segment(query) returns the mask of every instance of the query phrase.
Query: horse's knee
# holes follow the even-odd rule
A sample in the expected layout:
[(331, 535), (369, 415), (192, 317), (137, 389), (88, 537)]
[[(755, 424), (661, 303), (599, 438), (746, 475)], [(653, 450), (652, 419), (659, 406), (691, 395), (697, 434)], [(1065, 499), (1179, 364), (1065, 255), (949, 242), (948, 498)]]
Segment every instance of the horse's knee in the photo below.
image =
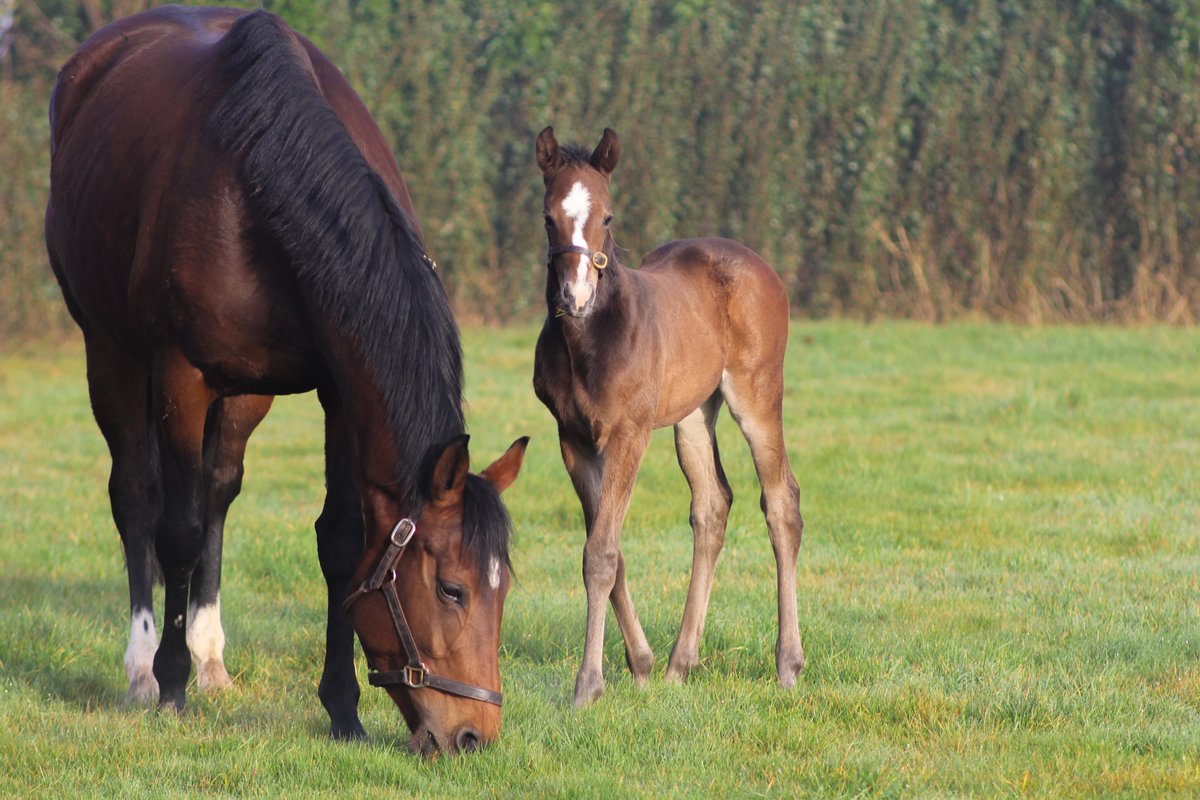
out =
[(586, 585), (590, 586), (594, 583), (611, 586), (615, 582), (618, 566), (619, 548), (614, 544), (599, 541), (595, 536), (588, 540), (584, 547), (583, 560), (583, 577)]

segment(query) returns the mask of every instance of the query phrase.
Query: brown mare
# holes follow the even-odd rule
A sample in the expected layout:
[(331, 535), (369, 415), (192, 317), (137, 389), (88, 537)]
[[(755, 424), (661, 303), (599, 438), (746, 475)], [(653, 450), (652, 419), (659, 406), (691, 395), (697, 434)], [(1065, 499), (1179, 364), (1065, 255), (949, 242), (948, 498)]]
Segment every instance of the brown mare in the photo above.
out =
[(535, 153), (545, 181), (544, 215), (549, 247), (546, 299), (548, 312), (536, 349), (534, 387), (558, 423), (562, 456), (582, 505), (587, 535), (582, 564), (588, 603), (584, 653), (575, 688), (575, 705), (589, 704), (603, 692), (602, 647), (606, 603), (611, 600), (623, 636), (630, 669), (638, 685), (646, 683), (654, 659), (630, 599), (619, 537), (639, 466), (653, 429), (673, 425), (678, 459), (692, 492), (690, 521), (695, 535), (690, 584), (679, 635), (670, 657), (666, 678), (681, 682), (696, 665), (717, 555), (722, 547), (732, 494), (721, 465), (714, 430), (720, 406), (725, 401), (749, 444), (762, 490), (761, 501), (777, 563), (778, 614), (777, 673), (780, 684), (791, 687), (805, 662), (797, 622), (796, 561), (803, 531), (798, 487), (788, 463), (782, 429), (783, 362), (788, 330), (788, 299), (779, 277), (763, 259), (739, 243), (718, 238), (674, 241), (647, 254), (639, 270), (625, 269), (616, 258), (610, 228), (613, 213), (608, 182), (620, 156), (617, 135), (607, 128), (594, 152), (572, 145), (560, 147), (549, 126), (538, 136)]
[[(498, 643), (508, 576), (509, 520), (498, 494), (517, 477), (526, 441), (520, 440), (482, 475), (468, 474), (459, 336), (442, 287), (431, 267), (403, 178), (382, 135), (344, 77), (312, 44), (263, 11), (161, 8), (114, 23), (93, 36), (62, 69), (51, 103), (52, 167), (46, 230), (48, 253), (69, 309), (84, 334), (92, 407), (114, 461), (109, 485), (113, 514), (125, 547), (130, 585), (132, 637), (126, 659), (132, 698), (158, 695), (160, 707), (183, 708), (192, 655), (198, 661), (200, 689), (226, 686), (217, 600), (223, 518), (240, 485), (245, 442), (276, 394), (316, 390), (326, 415), (326, 500), (316, 528), (319, 559), (328, 588), (326, 657), (318, 692), (337, 738), (362, 737), (352, 650), (356, 630), (372, 669), (371, 684), (384, 685), (412, 731), (410, 747), (425, 753), (472, 749), (495, 738), (500, 728)], [(161, 645), (152, 626), (152, 579), (159, 570), (166, 588)]]

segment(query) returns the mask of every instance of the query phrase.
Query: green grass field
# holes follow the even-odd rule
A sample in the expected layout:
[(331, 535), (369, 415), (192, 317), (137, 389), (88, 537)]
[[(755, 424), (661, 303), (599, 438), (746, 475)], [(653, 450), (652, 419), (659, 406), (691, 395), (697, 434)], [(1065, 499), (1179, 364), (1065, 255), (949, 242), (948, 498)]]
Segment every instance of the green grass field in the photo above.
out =
[(250, 445), (244, 492), (231, 511), (226, 538), (223, 604), (234, 690), (219, 696), (190, 695), (184, 716), (123, 707), (127, 597), (122, 555), (106, 497), (108, 454), (90, 416), (80, 347), (37, 345), (0, 354), (0, 797), (120, 796), (423, 797), (533, 796), (1194, 797), (1200, 794), (1200, 331), (1179, 329), (1017, 328), (989, 325), (795, 323), (787, 369), (787, 436), (807, 522), (799, 575), (800, 618), (808, 665), (794, 691), (774, 685), (774, 567), (747, 448), (726, 417), (719, 433), (735, 500), (697, 671), (684, 687), (661, 680), (685, 597), (691, 549), (686, 485), (675, 463), (669, 430), (657, 434), (645, 461), (623, 537), (634, 597), (658, 661), (648, 690), (631, 685), (611, 613), (606, 652), (607, 694), (593, 707), (577, 712), (569, 706), (583, 637), (582, 522), (558, 452), (551, 418), (531, 393), (533, 328), (466, 331), (469, 421), (478, 468), (521, 433), (533, 436), (522, 477), (506, 496), (517, 529), (515, 582), (507, 604), (502, 650), (506, 721), (500, 745), (476, 756), (425, 762), (402, 751), (407, 729), (382, 691), (364, 687), (362, 710), (370, 745), (333, 744), (316, 693), (323, 643), (324, 592), (311, 528), (322, 501), (320, 412), (313, 396), (281, 399)]

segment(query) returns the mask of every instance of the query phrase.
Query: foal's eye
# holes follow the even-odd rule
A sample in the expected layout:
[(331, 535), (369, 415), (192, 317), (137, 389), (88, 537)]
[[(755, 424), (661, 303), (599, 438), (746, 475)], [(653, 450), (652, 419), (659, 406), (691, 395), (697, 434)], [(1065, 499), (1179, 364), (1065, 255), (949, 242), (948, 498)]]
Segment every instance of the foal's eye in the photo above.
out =
[(553, 228), (553, 220), (549, 214), (544, 214), (544, 223), (547, 228)]
[(613, 215), (609, 214), (604, 218), (603, 223), (604, 228), (609, 226), (613, 219)]
[(465, 591), (460, 587), (437, 580), (437, 591), (440, 598), (445, 601), (460, 606), (464, 605)]

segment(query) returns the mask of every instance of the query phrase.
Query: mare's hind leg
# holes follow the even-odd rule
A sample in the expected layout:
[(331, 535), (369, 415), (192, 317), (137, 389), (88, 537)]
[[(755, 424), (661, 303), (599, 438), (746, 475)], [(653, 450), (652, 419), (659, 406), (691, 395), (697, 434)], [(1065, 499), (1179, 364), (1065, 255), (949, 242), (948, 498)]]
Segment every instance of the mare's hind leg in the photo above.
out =
[(327, 492), (324, 507), (316, 523), (318, 554), (322, 571), (327, 583), (327, 625), (324, 667), (318, 690), (319, 696), (331, 719), (331, 736), (336, 739), (358, 739), (366, 737), (357, 712), (360, 693), (354, 667), (354, 630), (349, 617), (343, 609), (343, 603), (349, 593), (349, 581), (360, 559), (363, 545), (363, 524), (361, 506), (354, 479), (353, 441), (337, 397), (331, 392), (321, 391), (320, 398), (326, 414), (326, 476)]
[(165, 593), (163, 639), (154, 658), (153, 671), (159, 685), (159, 706), (183, 710), (191, 660), (185, 637), (190, 583), (204, 546), (207, 493), (203, 458), (206, 426), (221, 425), (222, 409), (218, 403), (210, 416), (209, 411), (216, 397), (201, 375), (178, 351), (167, 351), (156, 358), (153, 378), (155, 419), (158, 425), (162, 468), (163, 504), (156, 541), (158, 558), (162, 567)]
[(796, 587), (796, 561), (802, 538), (803, 522), (799, 508), (799, 488), (788, 462), (782, 430), (783, 381), (781, 363), (738, 371), (737, 375), (726, 372), (720, 387), (733, 416), (749, 444), (762, 492), (760, 503), (766, 518), (777, 567), (778, 637), (776, 647), (777, 673), (780, 684), (785, 687), (793, 686), (805, 660), (798, 627)]
[(670, 657), (666, 677), (668, 681), (681, 682), (698, 663), (698, 650), (704, 627), (717, 558), (724, 542), (727, 521), (733, 495), (720, 462), (714, 430), (722, 399), (718, 391), (699, 408), (675, 426), (675, 440), (678, 459), (691, 491), (690, 523), (694, 533), (693, 560), (688, 593), (679, 635)]
[(216, 691), (229, 687), (232, 683), (223, 661), (225, 638), (220, 618), (220, 590), (223, 531), (228, 509), (240, 491), (244, 471), (243, 460), (248, 438), (270, 408), (272, 398), (248, 395), (218, 400), (208, 411), (214, 422), (206, 427), (204, 449), (205, 473), (208, 495), (206, 505), (205, 538), (199, 561), (192, 576), (185, 638), (197, 673), (197, 686), (202, 691)]
[[(636, 685), (643, 687), (647, 686), (654, 657), (635, 610), (627, 585), (624, 559), (618, 545), (616, 573), (609, 598), (619, 625), (625, 645), (626, 661)], [(560, 430), (560, 445), (564, 462), (582, 506), (586, 530), (591, 534), (600, 502), (600, 491), (603, 463), (590, 444), (576, 444)]]
[(149, 417), (149, 375), (146, 370), (88, 338), (86, 342), (88, 384), (94, 415), (109, 448), (112, 460), (109, 489), (112, 512), (125, 551), (130, 601), (130, 634), (123, 662), (129, 681), (126, 702), (151, 702), (158, 697), (158, 684), (152, 672), (153, 660), (158, 644), (153, 611), (153, 583), (158, 568), (154, 548), (155, 529), (161, 506), (161, 489), (158, 479), (157, 444)]

